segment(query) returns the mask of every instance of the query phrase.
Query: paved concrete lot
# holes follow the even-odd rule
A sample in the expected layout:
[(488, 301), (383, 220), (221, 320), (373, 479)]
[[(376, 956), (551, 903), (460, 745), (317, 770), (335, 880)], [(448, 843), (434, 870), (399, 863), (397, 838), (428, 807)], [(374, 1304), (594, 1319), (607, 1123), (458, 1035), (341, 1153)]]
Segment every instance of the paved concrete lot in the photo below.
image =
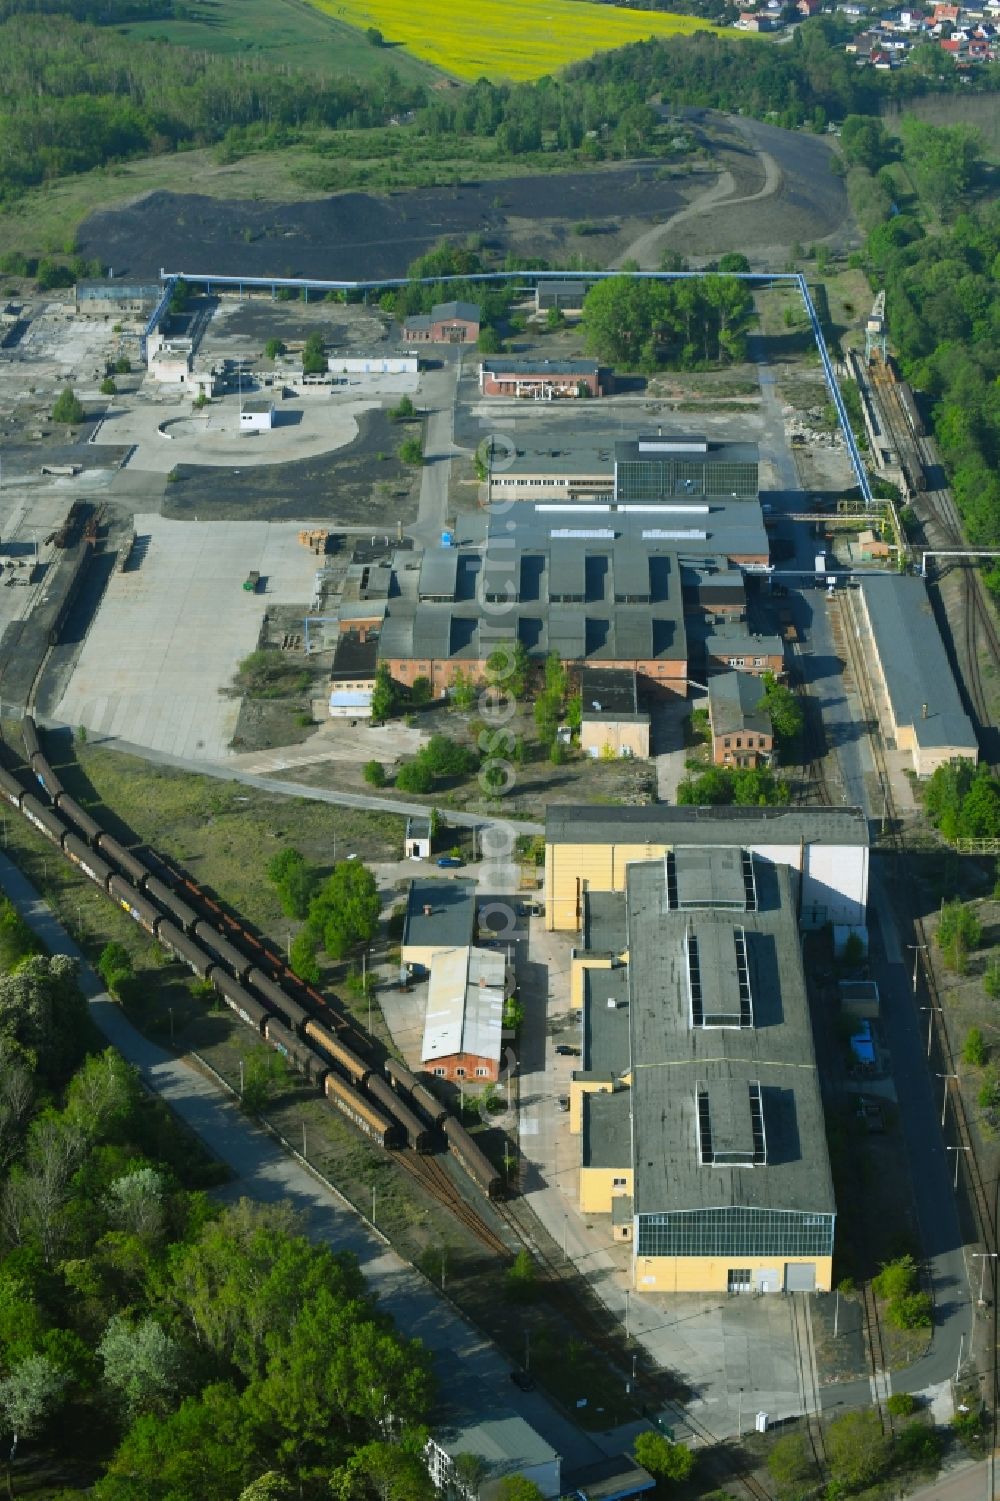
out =
[(204, 414), (194, 414), (189, 396), (161, 390), (145, 381), (141, 399), (117, 400), (109, 411), (95, 442), (119, 447), (137, 444), (137, 451), (129, 463), (132, 469), (164, 474), (180, 464), (241, 469), (263, 464), (273, 465), (313, 457), (347, 446), (358, 436), (358, 414), (381, 404), (379, 398), (327, 397), (275, 402), (275, 427), (270, 431), (250, 435), (239, 432), (239, 396), (216, 398)]
[[(114, 573), (55, 717), (101, 735), (115, 736), (190, 759), (224, 759), (237, 722), (240, 700), (223, 695), (240, 660), (256, 648), (264, 610), (271, 605), (308, 604), (317, 560), (298, 543), (295, 524), (240, 523), (177, 523), (152, 515), (137, 515), (136, 531), (145, 556), (125, 574)], [(259, 570), (267, 591), (256, 595), (242, 591), (243, 581), (251, 569)]]

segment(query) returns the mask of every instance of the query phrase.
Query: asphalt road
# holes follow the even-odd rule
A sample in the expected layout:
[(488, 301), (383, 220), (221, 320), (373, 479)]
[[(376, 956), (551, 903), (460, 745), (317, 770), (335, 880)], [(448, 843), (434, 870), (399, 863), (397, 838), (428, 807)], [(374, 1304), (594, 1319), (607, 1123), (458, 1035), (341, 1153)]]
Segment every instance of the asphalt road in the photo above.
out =
[(495, 1346), (481, 1336), (341, 1198), (250, 1122), (220, 1089), (182, 1060), (146, 1040), (129, 1023), (59, 923), (21, 872), (0, 854), (0, 886), (51, 952), (70, 955), (81, 963), (81, 981), (95, 1025), (177, 1115), (231, 1171), (234, 1179), (224, 1192), (227, 1198), (248, 1197), (262, 1202), (287, 1201), (301, 1214), (307, 1234), (313, 1239), (356, 1255), (371, 1290), (406, 1335), (421, 1339), (433, 1353), (446, 1421), (467, 1421), (500, 1416), (512, 1410), (524, 1417), (563, 1457), (567, 1469), (588, 1464), (621, 1450), (621, 1440), (613, 1435), (587, 1435), (559, 1413), (541, 1392), (521, 1393), (509, 1380), (510, 1367)]
[[(954, 1377), (962, 1348), (968, 1357), (973, 1315), (952, 1178), (954, 1165), (941, 1137), (939, 1096), (925, 1062), (921, 1019), (913, 1006), (908, 968), (883, 885), (880, 856), (873, 856), (869, 909), (871, 965), (883, 1001), (882, 1026), (891, 1056), (892, 1074), (901, 1106), (900, 1119), (913, 1189), (922, 1253), (928, 1263), (935, 1305), (935, 1330), (929, 1353), (909, 1368), (891, 1375), (891, 1390), (916, 1392), (944, 1386)], [(805, 641), (796, 658), (796, 667), (820, 705), (827, 744), (832, 752), (836, 791), (844, 804), (861, 806), (870, 820), (881, 815), (881, 805), (873, 807), (871, 774), (874, 768), (856, 692), (848, 691), (832, 634), (824, 589), (809, 589), (807, 580), (798, 580), (787, 602)], [(777, 514), (803, 510), (803, 497), (793, 456), (785, 441), (773, 441), (780, 488), (765, 497)], [(815, 550), (811, 527), (778, 521), (778, 535), (794, 544), (796, 557), (782, 568), (812, 568)], [(822, 1391), (824, 1409), (859, 1406), (871, 1399), (869, 1381), (838, 1383)], [(781, 418), (773, 370), (758, 362), (763, 411), (769, 434), (777, 440)], [(752, 357), (760, 357), (761, 344), (751, 341)]]

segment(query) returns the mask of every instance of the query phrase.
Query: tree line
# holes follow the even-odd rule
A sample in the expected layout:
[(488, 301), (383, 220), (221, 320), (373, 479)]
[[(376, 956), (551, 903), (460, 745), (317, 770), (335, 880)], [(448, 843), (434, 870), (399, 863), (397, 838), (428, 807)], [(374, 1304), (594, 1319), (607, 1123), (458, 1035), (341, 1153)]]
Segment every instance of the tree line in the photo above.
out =
[[(393, 160), (413, 140), (432, 153), (435, 140), (489, 138), (499, 159), (560, 150), (584, 161), (654, 151), (660, 117), (647, 101), (656, 96), (672, 105), (701, 104), (819, 129), (849, 113), (876, 114), (884, 100), (958, 85), (954, 70), (910, 68), (887, 75), (857, 69), (842, 51), (843, 26), (832, 18), (818, 18), (797, 28), (790, 45), (777, 48), (707, 33), (631, 45), (530, 84), (494, 84), (484, 79), (466, 89), (443, 94), (403, 82), (390, 65), (369, 79), (301, 73), (260, 59), (200, 53), (162, 41), (138, 41), (90, 21), (126, 20), (132, 7), (167, 5), (168, 0), (0, 0), (4, 67), (0, 82), (0, 199), (34, 184), (118, 160), (214, 144), (228, 161), (254, 150), (279, 150), (306, 138), (319, 155), (341, 153), (340, 131), (372, 131), (372, 156)], [(995, 89), (1000, 68), (978, 68), (971, 88)]]
[[(645, 100), (657, 95), (673, 104), (690, 104), (753, 115), (790, 128), (806, 125), (819, 130), (851, 113), (877, 115), (884, 101), (905, 99), (926, 92), (959, 88), (956, 70), (910, 67), (883, 74), (871, 69), (859, 69), (842, 48), (853, 22), (823, 15), (798, 27), (788, 45), (756, 45), (706, 32), (687, 37), (648, 40), (593, 57), (568, 69), (563, 76), (566, 87), (625, 87)], [(993, 91), (997, 88), (1000, 70), (995, 64), (977, 70), (969, 88)]]
[(303, 127), (374, 126), (422, 101), (423, 91), (403, 84), (393, 69), (386, 68), (375, 81), (316, 77), (252, 59), (198, 53), (161, 42), (142, 42), (62, 16), (14, 15), (0, 29), (5, 66), (0, 77), (0, 195), (53, 178), (85, 171), (107, 162), (222, 141), (229, 130), (258, 125), (277, 132)]
[[(844, 121), (845, 150), (854, 180), (853, 198), (861, 193), (869, 231), (861, 258), (874, 288), (885, 287), (889, 331), (903, 374), (929, 403), (931, 423), (970, 542), (992, 546), (1000, 542), (1000, 386), (1000, 203), (984, 201), (985, 178), (979, 137), (964, 126), (939, 127), (915, 119), (901, 122), (899, 141), (889, 136), (879, 120)], [(902, 200), (897, 158), (916, 192)]]
[(46, 1484), (72, 1481), (89, 1489), (59, 1491), (61, 1501), (223, 1501), (335, 1496), (350, 1501), (390, 1495), (404, 1501), (429, 1501), (434, 1493), (420, 1458), (434, 1389), (427, 1353), (401, 1336), (369, 1295), (355, 1258), (309, 1242), (290, 1208), (242, 1202), (223, 1208), (206, 1194), (226, 1174), (197, 1151), (114, 1049), (99, 1050), (71, 959), (44, 954), (9, 903), (0, 903), (0, 1447), (6, 1456), (17, 1433), (17, 1476), (35, 1460), (46, 1468)]

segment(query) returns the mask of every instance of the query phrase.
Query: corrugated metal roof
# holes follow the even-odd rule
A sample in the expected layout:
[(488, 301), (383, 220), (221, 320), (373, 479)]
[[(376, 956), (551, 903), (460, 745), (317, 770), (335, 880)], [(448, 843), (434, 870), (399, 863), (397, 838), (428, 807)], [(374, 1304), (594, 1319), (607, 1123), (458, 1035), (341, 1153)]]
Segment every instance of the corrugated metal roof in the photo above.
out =
[(429, 1064), (438, 1059), (463, 1054), (500, 1060), (504, 994), (505, 960), (502, 952), (463, 946), (440, 952), (432, 959), (421, 1054), (422, 1061)]

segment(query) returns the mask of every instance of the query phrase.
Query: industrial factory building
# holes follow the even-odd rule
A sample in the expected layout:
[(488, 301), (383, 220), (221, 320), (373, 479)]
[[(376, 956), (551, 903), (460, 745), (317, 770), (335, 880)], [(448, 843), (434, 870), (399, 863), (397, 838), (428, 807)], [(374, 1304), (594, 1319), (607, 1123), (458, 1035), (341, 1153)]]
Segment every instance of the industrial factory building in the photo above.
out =
[(600, 946), (574, 953), (575, 985), (583, 994), (582, 1067), (572, 1075), (570, 1125), (581, 1137), (580, 1206), (585, 1215), (608, 1214), (610, 1236), (631, 1244), (633, 1283), (638, 1291), (740, 1294), (830, 1290), (836, 1213), (799, 941), (797, 872), (737, 845), (678, 845), (657, 858), (629, 862), (620, 893), (585, 895), (586, 932)]
[(920, 577), (884, 575), (863, 580), (857, 596), (863, 624), (870, 636), (868, 658), (879, 689), (880, 708), (888, 734), (900, 750), (910, 751), (917, 777), (930, 776), (938, 767), (960, 758), (978, 762), (979, 750), (975, 729), (964, 709), (924, 584)]

